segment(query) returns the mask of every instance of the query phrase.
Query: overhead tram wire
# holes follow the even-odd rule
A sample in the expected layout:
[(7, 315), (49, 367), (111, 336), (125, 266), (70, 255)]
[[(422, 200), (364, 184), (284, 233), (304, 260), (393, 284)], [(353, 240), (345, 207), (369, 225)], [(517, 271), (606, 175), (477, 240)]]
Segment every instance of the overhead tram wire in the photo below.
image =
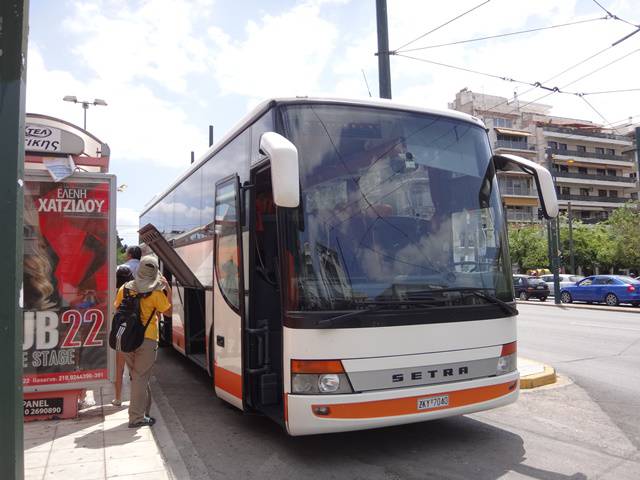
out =
[(436, 27), (414, 39), (404, 44), (390, 53), (394, 53), (419, 40), (442, 28), (447, 25), (464, 16), (485, 5), (492, 0), (485, 0), (485, 1), (464, 12), (442, 24)]
[(628, 125), (634, 123), (630, 121), (632, 120), (632, 119), (640, 117), (640, 112), (639, 114), (635, 114), (630, 116), (628, 116), (623, 119), (618, 120), (604, 125), (604, 127), (607, 127), (619, 124), (618, 127), (624, 126), (623, 125), (626, 121)]
[[(572, 81), (562, 87), (549, 87), (539, 82), (533, 82), (521, 80), (506, 76), (481, 71), (436, 61), (403, 54), (398, 54), (397, 56), (440, 66), (452, 69), (484, 76), (491, 78), (524, 85), (528, 85), (532, 87), (520, 95), (522, 95), (539, 88), (550, 91), (545, 97), (554, 93), (558, 93), (576, 95), (587, 95), (611, 93), (617, 93), (633, 91), (640, 91), (640, 88), (593, 92), (583, 92), (565, 91), (563, 89), (615, 63), (640, 50), (640, 49), (631, 52)], [(564, 69), (566, 70), (550, 78), (551, 80), (559, 76), (570, 69)], [(497, 108), (495, 106), (485, 111), (487, 111)], [(502, 102), (506, 104), (509, 100)], [(602, 49), (598, 54), (604, 51)], [(585, 60), (578, 63), (583, 63)], [(590, 58), (596, 55), (592, 55)]]
[(599, 7), (610, 17), (616, 20), (621, 21), (635, 27), (639, 28), (639, 26), (632, 23), (615, 15), (603, 6), (600, 2), (596, 0), (591, 0)]
[(606, 124), (610, 123), (608, 121), (601, 112), (596, 109), (583, 95), (577, 95), (598, 115)]
[(608, 67), (613, 64), (618, 62), (630, 56), (631, 55), (640, 51), (640, 49), (636, 49), (594, 70), (577, 78), (566, 84), (544, 95), (517, 107), (509, 113), (514, 113), (519, 109), (523, 108), (531, 104), (539, 101), (555, 93), (569, 93), (575, 95), (578, 93), (572, 92), (562, 92), (563, 89), (576, 83), (581, 80), (590, 76)]
[(635, 92), (640, 91), (640, 88), (631, 88), (627, 89), (611, 90), (605, 91), (585, 92), (581, 92), (580, 95), (583, 96), (606, 94), (620, 93)]
[(444, 67), (476, 74), (488, 77), (505, 81), (523, 84), (533, 86), (534, 83), (526, 81), (520, 80), (505, 76), (498, 75), (467, 68), (465, 67), (456, 66), (435, 61), (412, 56), (398, 53), (397, 52), (396, 56), (423, 62), (440, 66)]
[[(544, 81), (545, 84), (559, 77), (598, 56), (613, 48), (613, 44), (607, 47), (574, 64), (549, 78)], [(493, 106), (485, 111), (491, 111), (498, 107), (508, 103), (516, 99), (515, 95)], [(522, 96), (527, 94), (533, 91), (538, 88), (537, 86), (526, 90), (526, 91), (521, 93)]]
[[(578, 95), (578, 92), (563, 92), (562, 90), (567, 87), (576, 83), (581, 80), (590, 76), (613, 64), (618, 62), (639, 51), (640, 49), (636, 49), (582, 76), (558, 88), (535, 99), (517, 107), (508, 113), (512, 113), (531, 104), (546, 98), (555, 93), (568, 93)], [(579, 65), (597, 56), (614, 47), (613, 44), (582, 61), (568, 68), (556, 75), (545, 81), (545, 83), (560, 76)], [(509, 103), (513, 99), (507, 99), (485, 110), (485, 112), (489, 112), (502, 105)], [(527, 90), (520, 95), (524, 95), (540, 87), (539, 85)]]
[(541, 31), (559, 28), (597, 21), (606, 20), (611, 17), (606, 16), (561, 24), (518, 31), (482, 37), (474, 38), (446, 43), (408, 49), (397, 49), (389, 53), (395, 55), (399, 53), (404, 53), (416, 51), (469, 43), (487, 40), (505, 37), (523, 34)]
[[(606, 68), (618, 62), (639, 51), (640, 49), (636, 49), (588, 73), (583, 75), (560, 87), (549, 87), (545, 86), (539, 82), (529, 82), (508, 77), (457, 66), (402, 54), (398, 54), (397, 56), (458, 70), (476, 74), (500, 80), (528, 85), (534, 88), (527, 90), (525, 93), (541, 88), (550, 91), (544, 95), (526, 103), (518, 106), (509, 113), (512, 113), (531, 104), (539, 101), (556, 93), (584, 96), (586, 94), (578, 92), (564, 91), (565, 88)], [(594, 94), (619, 93), (615, 91), (603, 92), (597, 92), (587, 93), (587, 95)], [(508, 103), (508, 99), (484, 111), (489, 111), (504, 103)], [(610, 46), (594, 55), (593, 54), (589, 59), (613, 47)], [(552, 77), (552, 79), (569, 70), (568, 69)], [(585, 99), (585, 101), (592, 109), (594, 107)], [(640, 89), (626, 89), (629, 90), (640, 90)], [(600, 116), (601, 114), (595, 110)], [(583, 63), (585, 60), (578, 63)]]
[[(577, 67), (615, 47), (626, 40), (631, 36), (640, 31), (640, 27), (637, 28), (639, 29), (614, 42), (609, 46), (603, 49), (573, 65), (544, 81), (543, 83), (547, 83)], [(516, 96), (514, 96), (501, 102), (484, 111), (490, 111), (511, 101), (515, 100)], [(598, 7), (602, 8), (609, 17), (629, 23), (614, 15), (597, 2)], [(519, 95), (525, 95), (534, 90), (534, 88), (527, 90)], [(540, 98), (545, 98), (550, 95), (547, 94)]]

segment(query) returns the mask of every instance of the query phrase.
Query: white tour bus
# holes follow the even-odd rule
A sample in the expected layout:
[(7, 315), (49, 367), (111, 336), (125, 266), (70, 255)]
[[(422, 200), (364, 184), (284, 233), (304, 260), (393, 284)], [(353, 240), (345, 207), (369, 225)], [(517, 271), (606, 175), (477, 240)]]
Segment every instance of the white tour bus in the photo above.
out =
[(344, 100), (313, 98), (289, 98), (263, 102), (140, 214), (140, 240), (160, 257), (164, 272), (173, 284), (173, 315), (162, 322), (162, 339), (210, 373), (217, 396), (245, 411), (259, 412), (277, 421), (293, 436), (404, 424), (489, 409), (516, 401), (520, 388), (516, 363), (516, 321), (506, 227), (495, 171), (519, 169), (535, 177), (543, 212), (550, 218), (558, 214), (557, 200), (549, 171), (530, 161), (510, 155), (492, 155), (485, 127), (480, 120), (459, 112), (432, 110), (396, 104), (386, 100)]

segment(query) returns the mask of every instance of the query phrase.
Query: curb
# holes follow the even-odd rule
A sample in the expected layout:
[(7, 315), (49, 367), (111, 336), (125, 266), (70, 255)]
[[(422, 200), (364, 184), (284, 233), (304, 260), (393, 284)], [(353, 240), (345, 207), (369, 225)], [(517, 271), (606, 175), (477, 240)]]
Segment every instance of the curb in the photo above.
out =
[[(153, 426), (152, 432), (166, 465), (169, 476), (174, 480), (200, 480), (208, 478), (207, 470), (204, 464), (197, 454), (189, 438), (185, 432), (175, 412), (168, 401), (155, 377), (151, 378), (154, 402), (152, 408), (159, 421)], [(191, 471), (187, 468), (184, 454), (192, 467)], [(163, 411), (164, 415), (159, 412)]]
[(531, 305), (547, 307), (553, 307), (566, 310), (575, 309), (579, 310), (581, 309), (585, 309), (601, 311), (620, 312), (627, 313), (640, 313), (640, 310), (630, 307), (609, 307), (605, 305), (574, 304), (556, 304), (552, 302), (535, 302), (516, 300), (516, 304), (525, 305)]
[(531, 389), (555, 383), (557, 379), (556, 372), (554, 368), (544, 364), (544, 372), (525, 376), (520, 378), (520, 389)]

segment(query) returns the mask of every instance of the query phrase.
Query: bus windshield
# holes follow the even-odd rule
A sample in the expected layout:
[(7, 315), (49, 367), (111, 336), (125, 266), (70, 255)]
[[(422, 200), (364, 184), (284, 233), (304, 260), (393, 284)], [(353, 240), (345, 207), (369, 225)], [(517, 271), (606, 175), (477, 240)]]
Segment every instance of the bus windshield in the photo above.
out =
[(486, 304), (477, 295), (467, 302), (461, 292), (481, 292), (503, 301), (512, 301), (512, 295), (504, 219), (486, 132), (478, 125), (446, 116), (359, 106), (305, 104), (285, 107), (283, 114), (285, 133), (299, 149), (301, 200), (300, 210), (286, 212), (285, 244), (288, 251), (289, 278), (286, 282), (288, 310), (303, 311), (338, 310), (386, 302), (397, 305), (436, 298), (444, 305), (465, 303)]

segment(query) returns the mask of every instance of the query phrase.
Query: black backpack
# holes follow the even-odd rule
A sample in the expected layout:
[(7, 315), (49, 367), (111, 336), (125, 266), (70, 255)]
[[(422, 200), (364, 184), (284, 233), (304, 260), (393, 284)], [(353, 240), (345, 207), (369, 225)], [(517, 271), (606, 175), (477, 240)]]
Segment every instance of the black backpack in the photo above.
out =
[(152, 294), (150, 293), (131, 295), (129, 289), (125, 288), (123, 298), (113, 317), (109, 339), (109, 344), (112, 349), (123, 352), (132, 352), (142, 345), (146, 330), (156, 312), (155, 308), (147, 321), (144, 325), (140, 322), (140, 300)]

